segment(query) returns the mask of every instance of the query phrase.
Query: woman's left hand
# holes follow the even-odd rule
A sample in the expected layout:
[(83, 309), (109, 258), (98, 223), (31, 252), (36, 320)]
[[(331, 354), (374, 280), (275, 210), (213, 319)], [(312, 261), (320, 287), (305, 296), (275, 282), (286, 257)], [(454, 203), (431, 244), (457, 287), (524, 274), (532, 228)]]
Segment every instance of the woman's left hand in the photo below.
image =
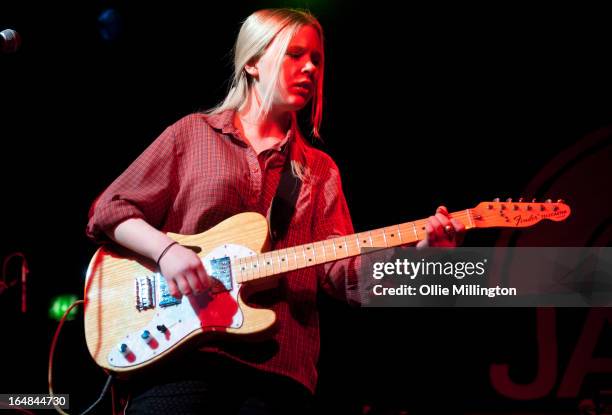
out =
[(426, 238), (422, 240), (417, 244), (417, 248), (436, 247), (455, 247), (462, 243), (465, 232), (465, 225), (455, 219), (451, 219), (447, 209), (445, 206), (438, 207), (434, 216), (430, 216), (426, 225)]

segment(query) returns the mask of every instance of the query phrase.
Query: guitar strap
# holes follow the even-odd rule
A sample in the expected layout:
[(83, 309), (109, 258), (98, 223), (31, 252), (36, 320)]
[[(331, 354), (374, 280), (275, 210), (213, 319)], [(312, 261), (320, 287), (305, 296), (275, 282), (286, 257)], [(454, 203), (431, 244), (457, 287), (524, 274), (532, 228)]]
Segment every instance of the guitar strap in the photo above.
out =
[(292, 218), (295, 212), (297, 199), (300, 193), (302, 181), (292, 173), (291, 162), (291, 150), (289, 147), (293, 144), (289, 142), (286, 149), (287, 153), (284, 165), (276, 192), (271, 204), (269, 212), (270, 236), (272, 244), (275, 244), (286, 235)]

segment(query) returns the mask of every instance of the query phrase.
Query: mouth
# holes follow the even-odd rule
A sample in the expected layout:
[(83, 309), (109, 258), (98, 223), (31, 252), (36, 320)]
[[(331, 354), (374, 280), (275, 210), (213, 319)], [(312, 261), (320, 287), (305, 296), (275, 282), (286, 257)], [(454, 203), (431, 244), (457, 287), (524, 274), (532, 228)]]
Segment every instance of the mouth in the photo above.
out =
[(306, 81), (304, 82), (299, 82), (292, 85), (293, 88), (303, 93), (311, 93), (313, 89), (313, 84), (310, 82)]

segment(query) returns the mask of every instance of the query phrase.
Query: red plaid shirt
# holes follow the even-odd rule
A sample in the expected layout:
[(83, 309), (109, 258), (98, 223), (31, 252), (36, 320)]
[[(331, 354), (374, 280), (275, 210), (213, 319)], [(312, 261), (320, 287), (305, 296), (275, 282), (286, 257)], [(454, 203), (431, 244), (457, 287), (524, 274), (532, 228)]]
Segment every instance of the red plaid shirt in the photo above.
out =
[[(129, 218), (141, 218), (162, 231), (184, 234), (195, 234), (205, 231), (223, 220), (241, 212), (254, 211), (266, 216), (277, 187), (286, 157), (286, 149), (269, 149), (257, 155), (233, 124), (234, 110), (214, 115), (194, 114), (185, 117), (166, 129), (93, 204), (87, 229), (88, 236), (99, 243), (109, 241), (105, 233)], [(202, 349), (219, 353), (264, 370), (291, 377), (314, 392), (317, 380), (317, 364), (319, 353), (319, 323), (316, 305), (316, 294), (319, 287), (337, 297), (346, 298), (348, 261), (340, 261), (333, 265), (313, 267), (295, 271), (281, 280), (278, 288), (255, 294), (249, 302), (275, 310), (278, 320), (278, 329), (271, 340), (256, 343), (212, 344)], [(304, 158), (309, 174), (302, 185), (286, 237), (274, 244), (276, 249), (354, 233), (349, 211), (342, 191), (339, 169), (327, 154), (306, 145)], [(288, 143), (294, 138), (290, 129)]]

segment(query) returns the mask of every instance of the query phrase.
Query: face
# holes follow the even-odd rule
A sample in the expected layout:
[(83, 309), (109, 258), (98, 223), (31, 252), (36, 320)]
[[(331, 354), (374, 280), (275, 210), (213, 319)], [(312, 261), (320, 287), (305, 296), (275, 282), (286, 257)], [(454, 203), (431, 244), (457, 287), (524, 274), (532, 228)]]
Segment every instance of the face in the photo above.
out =
[[(289, 44), (286, 52), (283, 57), (277, 84), (273, 98), (272, 109), (283, 111), (296, 111), (304, 107), (314, 94), (319, 74), (322, 57), (322, 47), (321, 40), (316, 29), (311, 26), (303, 26), (298, 30)], [(273, 78), (274, 65), (273, 61), (279, 46), (274, 40), (255, 65), (257, 76), (255, 85), (259, 92), (259, 96), (263, 97)]]

